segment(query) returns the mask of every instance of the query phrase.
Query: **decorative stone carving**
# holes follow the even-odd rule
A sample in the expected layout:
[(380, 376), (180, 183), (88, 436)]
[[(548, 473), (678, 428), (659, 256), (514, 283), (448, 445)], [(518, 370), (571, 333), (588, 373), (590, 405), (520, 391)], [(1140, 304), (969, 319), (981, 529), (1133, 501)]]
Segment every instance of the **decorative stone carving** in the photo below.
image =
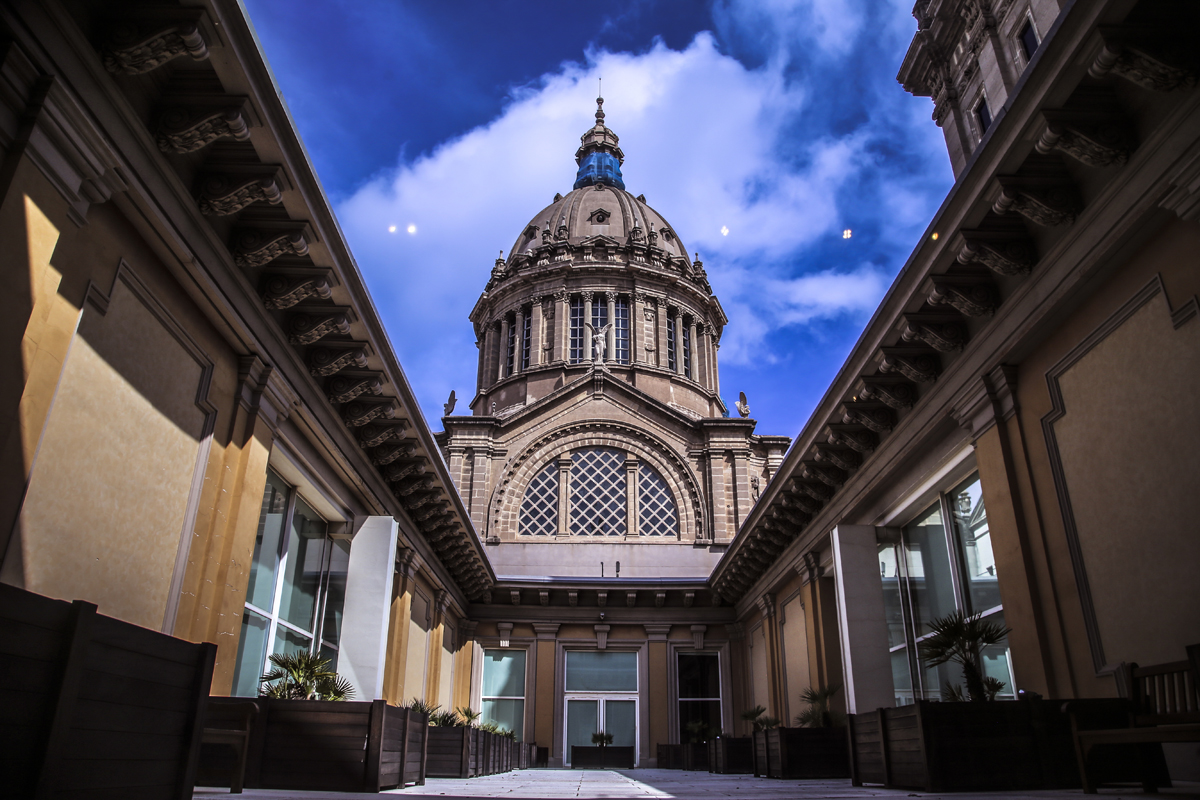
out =
[(439, 519), (452, 516), (448, 511), (447, 507), (443, 504), (437, 504), (420, 513), (413, 516), (414, 520), (421, 522)]
[(203, 11), (199, 9), (173, 9), (167, 13), (151, 13), (147, 10), (139, 11), (139, 18), (117, 23), (110, 27), (101, 52), (101, 60), (107, 70), (113, 73), (138, 74), (148, 72), (177, 57), (186, 54), (196, 61), (206, 60), (210, 55), (199, 26)]
[(1150, 30), (1121, 27), (1098, 26), (1097, 31), (1105, 44), (1089, 69), (1089, 75), (1099, 80), (1113, 74), (1151, 91), (1168, 92), (1183, 88), (1191, 88), (1196, 85), (1197, 75), (1195, 71), (1194, 41), (1162, 30)]
[(965, 242), (956, 258), (960, 264), (968, 264), (978, 262), (1001, 275), (1025, 275), (1029, 273), (1037, 260), (1036, 251), (1032, 241), (1025, 233), (1012, 231), (970, 230), (964, 229), (959, 231)]
[(936, 275), (930, 277), (934, 287), (927, 298), (930, 305), (948, 305), (968, 317), (975, 317), (993, 314), (999, 305), (999, 293), (994, 283), (986, 278), (966, 276)]
[(895, 414), (892, 409), (880, 403), (847, 402), (843, 404), (845, 409), (843, 423), (862, 425), (880, 434), (888, 433), (895, 426)]
[(272, 274), (264, 278), (262, 292), (264, 304), (268, 309), (277, 310), (288, 309), (309, 298), (328, 300), (332, 295), (332, 288), (328, 275), (306, 276), (302, 275)]
[(811, 481), (795, 479), (791, 482), (797, 491), (805, 494), (822, 504), (832, 498), (833, 492), (821, 483)]
[(564, 288), (563, 289), (559, 289), (554, 292), (554, 300), (557, 302), (567, 302), (569, 299), (569, 291)]
[(372, 453), (372, 463), (378, 466), (384, 466), (389, 465), (399, 459), (410, 456), (415, 451), (416, 447), (415, 442), (401, 442), (393, 445), (386, 445), (376, 449)]
[(397, 482), (410, 475), (421, 475), (425, 470), (425, 463), (424, 459), (416, 458), (418, 459), (407, 459), (401, 462), (390, 465), (382, 471), (383, 478), (390, 482)]
[(837, 467), (828, 465), (821, 465), (809, 462), (804, 462), (800, 471), (801, 476), (807, 479), (820, 481), (835, 489), (844, 484), (848, 476), (845, 471)]
[(218, 106), (210, 103), (187, 105), (175, 105), (168, 107), (158, 115), (156, 127), (158, 148), (165, 152), (187, 153), (196, 151), (219, 139), (228, 137), (242, 142), (250, 139), (250, 125), (245, 115), (242, 102), (231, 99), (226, 103)]
[(829, 430), (828, 440), (831, 444), (849, 447), (863, 454), (867, 454), (873, 451), (878, 442), (878, 436), (874, 431), (843, 424), (833, 423), (827, 426)]
[(695, 600), (695, 592), (690, 591), (684, 593), (684, 607), (689, 608), (693, 607)]
[(882, 359), (880, 365), (880, 371), (884, 373), (898, 372), (911, 380), (920, 383), (935, 382), (941, 371), (941, 361), (937, 354), (920, 347), (910, 347), (898, 346), (881, 348)]
[(289, 341), (295, 345), (306, 345), (311, 344), (332, 333), (336, 333), (344, 336), (350, 334), (350, 319), (346, 313), (339, 312), (333, 314), (323, 315), (300, 313), (292, 315), (289, 321), (290, 336)]
[(219, 172), (206, 174), (199, 180), (198, 207), (205, 215), (224, 216), (235, 214), (253, 203), (262, 201), (276, 206), (282, 199), (282, 193), (276, 174), (257, 175)]
[(568, 591), (568, 605), (571, 607), (578, 607), (578, 591)]
[(356, 346), (348, 348), (330, 348), (322, 347), (314, 348), (309, 354), (309, 366), (311, 374), (319, 377), (330, 376), (348, 367), (353, 366), (361, 369), (367, 366), (368, 349), (364, 346)]
[(607, 625), (598, 624), (593, 626), (596, 638), (597, 645), (597, 649), (601, 650), (605, 650), (607, 645), (607, 639), (611, 626)]
[(398, 497), (406, 497), (418, 491), (427, 491), (433, 488), (434, 484), (434, 479), (430, 476), (416, 476), (398, 483), (393, 489), (393, 493)]
[(1044, 127), (1036, 145), (1037, 152), (1047, 155), (1057, 150), (1088, 166), (1099, 167), (1125, 164), (1134, 147), (1134, 139), (1129, 124), (1123, 119), (1113, 114), (1078, 112), (1062, 109), (1044, 109), (1041, 113), (1044, 120)]
[(656, 592), (654, 601), (656, 608), (661, 608), (665, 605), (667, 594), (666, 592)]
[(400, 498), (405, 507), (411, 511), (421, 508), (440, 499), (442, 494), (439, 490), (418, 495), (413, 495), (406, 498)]
[(408, 426), (407, 421), (399, 421), (387, 425), (377, 424), (367, 424), (359, 429), (359, 444), (365, 449), (375, 447), (388, 441), (401, 438)]
[(510, 602), (514, 606), (520, 606), (521, 602), (521, 594), (519, 590), (514, 589), (509, 591)]
[(861, 466), (862, 460), (860, 455), (853, 450), (845, 450), (837, 448), (828, 448), (817, 446), (815, 453), (815, 459), (819, 462), (827, 462), (847, 472), (855, 470)]
[(1012, 212), (1017, 213), (1034, 223), (1046, 227), (1051, 227), (1074, 222), (1076, 215), (1082, 208), (1082, 202), (1077, 189), (1069, 183), (1053, 178), (1013, 176), (996, 176), (1000, 188), (998, 198), (993, 204), (993, 212), (1002, 215)]
[(243, 269), (262, 266), (283, 255), (304, 256), (308, 254), (308, 243), (304, 232), (300, 227), (290, 227), (276, 228), (244, 228), (235, 233), (231, 248), (234, 254), (235, 263)]
[(396, 400), (388, 399), (381, 402), (371, 402), (360, 400), (355, 400), (343, 406), (342, 411), (345, 424), (349, 427), (360, 427), (374, 420), (381, 419), (394, 419), (398, 411)]
[(954, 352), (962, 349), (968, 339), (967, 331), (961, 323), (940, 315), (926, 314), (904, 314), (905, 324), (901, 339), (906, 342), (921, 341), (940, 352)]
[(608, 592), (604, 591), (599, 591), (601, 592), (597, 592), (597, 605), (602, 608), (606, 607)]
[(382, 377), (375, 375), (366, 375), (364, 376), (335, 376), (326, 381), (325, 388), (329, 401), (334, 404), (342, 404), (347, 403), (364, 394), (381, 395), (383, 386)]
[(540, 605), (545, 606), (549, 605), (550, 598), (548, 590), (539, 590), (538, 594), (539, 600)]
[(859, 395), (862, 399), (879, 401), (897, 410), (910, 408), (914, 405), (917, 399), (916, 387), (905, 379), (896, 377), (863, 376), (864, 386)]
[(637, 599), (637, 591), (627, 591), (626, 594), (626, 603), (627, 607), (631, 608), (635, 607)]
[(581, 298), (584, 303), (592, 302), (594, 295), (594, 291), (584, 291), (580, 293)]
[(780, 493), (779, 500), (783, 505), (795, 507), (803, 513), (811, 515), (815, 514), (820, 511), (822, 504), (812, 498), (808, 494), (794, 491)]

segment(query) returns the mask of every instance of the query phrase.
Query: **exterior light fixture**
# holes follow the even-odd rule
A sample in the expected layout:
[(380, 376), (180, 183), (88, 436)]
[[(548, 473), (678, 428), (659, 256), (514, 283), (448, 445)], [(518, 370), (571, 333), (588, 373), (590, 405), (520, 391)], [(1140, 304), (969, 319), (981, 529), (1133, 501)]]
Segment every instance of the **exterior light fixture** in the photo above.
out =
[(939, 236), (938, 232), (934, 232), (931, 236), (931, 240), (936, 241), (938, 240)]
[(392, 225), (388, 227), (388, 232), (391, 233), (395, 233), (397, 229), (396, 225)]
[(729, 230), (727, 226), (721, 226), (723, 227), (719, 230), (723, 236), (727, 236), (729, 232)]
[(409, 224), (407, 227), (407, 233), (412, 234), (416, 233), (417, 229), (415, 224)]
[(844, 229), (842, 236), (843, 239), (849, 239), (852, 237), (852, 233), (851, 229)]

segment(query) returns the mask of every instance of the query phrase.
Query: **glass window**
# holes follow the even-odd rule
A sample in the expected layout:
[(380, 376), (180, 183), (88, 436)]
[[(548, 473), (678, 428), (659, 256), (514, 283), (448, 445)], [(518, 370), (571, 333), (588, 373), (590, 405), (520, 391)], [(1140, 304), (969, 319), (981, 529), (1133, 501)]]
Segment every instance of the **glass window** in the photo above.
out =
[(514, 732), (518, 740), (523, 740), (524, 697), (526, 668), (526, 650), (486, 649), (484, 655), (482, 685), (482, 721), (495, 723)]
[(235, 666), (233, 693), (239, 696), (257, 696), (261, 676), (267, 669), (268, 653), (320, 652), (330, 659), (330, 666), (335, 670), (346, 587), (350, 543), (329, 538), (327, 523), (275, 473), (269, 470), (261, 510)]
[(615, 302), (614, 333), (614, 352), (611, 360), (626, 364), (630, 362), (630, 313), (628, 297), (618, 297)]
[(573, 452), (570, 476), (570, 532), (574, 535), (609, 536), (625, 536), (627, 529), (626, 471), (624, 452), (610, 448), (590, 448)]
[(612, 746), (632, 747), (636, 745), (636, 701), (628, 700), (606, 699), (604, 703), (604, 728), (605, 732), (613, 735)]
[(939, 502), (928, 509), (916, 520), (903, 528), (904, 568), (906, 572), (907, 591), (917, 637), (930, 633), (929, 623), (954, 611), (956, 607), (946, 536)]
[(982, 613), (1001, 605), (996, 565), (991, 543), (986, 511), (978, 478), (973, 476), (954, 489), (948, 496), (956, 537), (963, 557), (970, 610), (976, 613)]
[(551, 461), (530, 481), (523, 498), (519, 516), (519, 533), (523, 535), (556, 535), (558, 531), (559, 471), (557, 461)]
[(523, 319), (522, 342), (522, 349), (521, 370), (529, 369), (530, 361), (530, 355), (532, 324), (532, 311), (526, 313)]
[(686, 742), (692, 739), (705, 740), (722, 729), (719, 659), (716, 653), (679, 653), (678, 658), (678, 685), (680, 740)]
[(676, 315), (668, 309), (667, 324), (667, 343), (668, 367), (672, 372), (677, 369), (677, 362), (675, 332), (675, 323)]
[(678, 518), (675, 502), (667, 483), (657, 471), (648, 464), (640, 463), (638, 469), (638, 533), (642, 536), (677, 536)]
[(992, 116), (986, 98), (981, 98), (976, 108), (976, 114), (980, 127), (980, 136), (987, 131), (992, 123)]
[(600, 731), (600, 716), (599, 711), (600, 701), (596, 699), (567, 699), (567, 759), (571, 759), (571, 750), (572, 746), (590, 747), (595, 746), (591, 738), (593, 734)]
[(583, 347), (585, 330), (583, 325), (584, 305), (581, 296), (573, 296), (570, 301), (570, 323), (569, 358), (571, 363), (580, 363), (583, 358)]
[(683, 374), (690, 379), (692, 375), (690, 325), (685, 322), (682, 328)]
[[(591, 324), (597, 332), (608, 324), (608, 311), (606, 299), (594, 299), (592, 305), (592, 315)], [(596, 357), (597, 353), (593, 353), (593, 357)]]
[(565, 691), (604, 692), (636, 692), (638, 684), (637, 671), (637, 654), (630, 652), (602, 651), (567, 651), (566, 657)]
[(1019, 35), (1019, 39), (1027, 62), (1032, 58), (1037, 49), (1039, 44), (1038, 39), (1031, 20), (1027, 20), (1021, 29)]
[(512, 375), (514, 371), (514, 362), (516, 342), (516, 326), (511, 320), (508, 326), (508, 339), (506, 345), (505, 376)]

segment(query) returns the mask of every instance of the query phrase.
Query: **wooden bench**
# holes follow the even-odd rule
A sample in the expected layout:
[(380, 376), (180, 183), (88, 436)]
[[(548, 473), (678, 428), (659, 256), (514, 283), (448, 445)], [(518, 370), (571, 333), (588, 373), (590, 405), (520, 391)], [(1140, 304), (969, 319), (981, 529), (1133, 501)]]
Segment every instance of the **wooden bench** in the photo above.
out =
[(253, 722), (259, 711), (254, 701), (248, 700), (243, 702), (210, 703), (202, 734), (202, 744), (226, 745), (231, 746), (235, 753), (234, 766), (230, 773), (230, 793), (241, 793), (243, 789)]
[(1125, 706), (1127, 725), (1090, 730), (1069, 702), (1066, 709), (1071, 713), (1072, 731), (1084, 793), (1096, 793), (1099, 784), (1089, 766), (1089, 757), (1094, 747), (1104, 745), (1125, 745), (1137, 748), (1143, 791), (1154, 792), (1165, 782), (1161, 767), (1161, 743), (1200, 742), (1200, 644), (1187, 647), (1188, 660), (1143, 667), (1133, 664), (1123, 664), (1116, 675), (1119, 692), (1129, 701)]

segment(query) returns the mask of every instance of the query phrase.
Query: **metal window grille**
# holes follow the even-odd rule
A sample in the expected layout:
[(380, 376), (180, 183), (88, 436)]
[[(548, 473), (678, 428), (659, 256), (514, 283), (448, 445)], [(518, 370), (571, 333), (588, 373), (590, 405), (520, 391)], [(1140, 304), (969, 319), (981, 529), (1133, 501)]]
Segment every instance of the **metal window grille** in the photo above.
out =
[(666, 536), (677, 537), (678, 517), (675, 503), (671, 492), (665, 481), (659, 473), (646, 463), (642, 463), (639, 468), (638, 529), (640, 535), (649, 536)]
[(556, 535), (558, 528), (558, 495), (559, 483), (557, 461), (552, 461), (535, 476), (527, 488), (521, 506), (519, 520), (519, 535)]
[(621, 363), (630, 363), (630, 313), (628, 297), (618, 297), (615, 302), (614, 337), (614, 351), (612, 360)]
[(625, 454), (621, 451), (609, 448), (592, 448), (572, 452), (572, 464), (569, 483), (571, 508), (570, 530), (573, 535), (624, 536), (627, 530), (626, 516), (627, 512)]
[(685, 321), (682, 330), (683, 370), (685, 377), (692, 378), (691, 346), (690, 327)]
[(522, 343), (522, 349), (521, 370), (527, 370), (530, 364), (530, 353), (532, 326), (532, 313), (526, 313), (523, 320)]
[(516, 341), (516, 333), (515, 324), (510, 323), (508, 327), (507, 355), (506, 362), (505, 375), (512, 375), (514, 371), (514, 364)]
[(675, 371), (677, 362), (675, 331), (675, 315), (668, 313), (667, 322), (667, 337), (668, 367), (671, 371)]
[(570, 363), (579, 363), (583, 356), (583, 337), (585, 333), (583, 322), (584, 306), (582, 298), (578, 296), (573, 296), (570, 301)]

